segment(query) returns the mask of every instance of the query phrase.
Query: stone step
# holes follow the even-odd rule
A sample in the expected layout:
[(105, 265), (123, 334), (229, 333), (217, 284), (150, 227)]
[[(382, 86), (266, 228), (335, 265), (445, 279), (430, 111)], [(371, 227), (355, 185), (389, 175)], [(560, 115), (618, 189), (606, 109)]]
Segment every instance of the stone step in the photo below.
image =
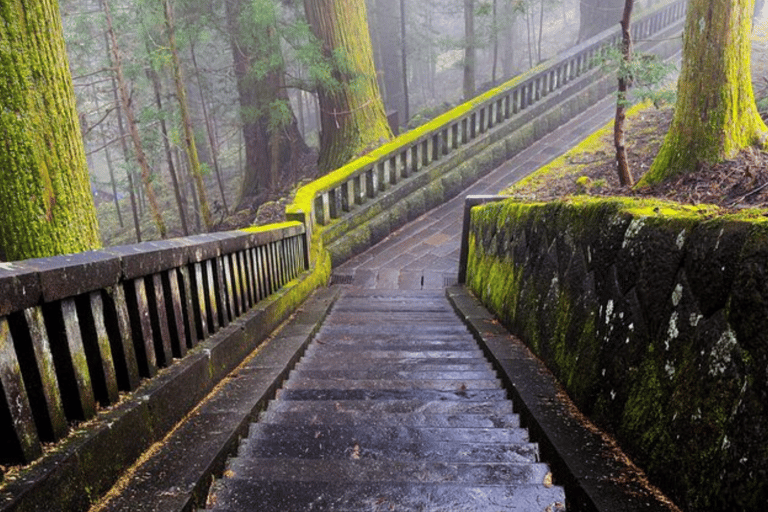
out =
[(399, 350), (395, 349), (389, 350), (382, 349), (359, 351), (343, 347), (335, 347), (331, 346), (320, 348), (315, 344), (309, 347), (303, 360), (316, 360), (321, 361), (336, 360), (343, 358), (354, 357), (355, 361), (360, 360), (382, 360), (389, 363), (388, 359), (394, 362), (415, 360), (419, 362), (424, 359), (443, 360), (483, 359), (483, 353), (479, 348), (474, 350)]
[(416, 427), (466, 428), (470, 427), (491, 428), (520, 428), (520, 419), (518, 415), (514, 414), (497, 415), (459, 414), (448, 415), (444, 414), (424, 414), (411, 412), (405, 413), (383, 413), (327, 412), (323, 414), (319, 413), (295, 412), (280, 412), (269, 410), (260, 414), (258, 423), (269, 424), (338, 425), (361, 426), (372, 424), (379, 426), (394, 426), (398, 425)]
[(244, 438), (241, 442), (238, 452), (238, 457), (248, 457), (272, 459), (287, 459), (304, 460), (308, 459), (327, 460), (348, 460), (355, 456), (358, 460), (429, 461), (452, 463), (534, 463), (539, 462), (538, 444), (530, 442), (511, 443), (455, 442), (436, 441), (423, 444), (416, 443), (405, 445), (396, 444), (388, 445), (382, 442), (375, 444), (362, 444), (358, 442), (331, 442), (327, 439), (302, 439), (286, 441)]
[(413, 370), (392, 370), (387, 367), (364, 370), (312, 369), (311, 365), (305, 366), (300, 363), (289, 375), (289, 379), (323, 379), (346, 380), (390, 380), (394, 381), (423, 380), (473, 380), (496, 379), (496, 372), (489, 369), (482, 371), (473, 371), (461, 370), (455, 371), (449, 370), (450, 366), (437, 371)]
[(388, 483), (310, 482), (300, 485), (290, 481), (258, 482), (235, 478), (218, 482), (216, 494), (218, 501), (226, 504), (223, 509), (215, 508), (219, 512), (231, 511), (248, 512), (252, 511), (271, 512), (322, 510), (340, 512), (380, 511), (447, 511), (480, 512), (496, 511), (517, 512), (546, 511), (558, 512), (564, 510), (565, 496), (562, 487), (539, 485), (517, 486), (466, 486), (458, 484), (434, 483)]
[(309, 440), (314, 442), (339, 445), (348, 447), (356, 445), (368, 449), (372, 447), (405, 446), (420, 444), (428, 444), (437, 440), (441, 442), (499, 444), (528, 443), (528, 430), (520, 428), (448, 428), (393, 426), (378, 427), (370, 424), (360, 427), (337, 425), (277, 425), (256, 423), (251, 426), (247, 438), (252, 441), (263, 440), (288, 444), (297, 441)]
[(357, 389), (346, 390), (342, 389), (304, 390), (280, 389), (276, 394), (276, 399), (283, 400), (330, 400), (334, 401), (351, 400), (415, 400), (434, 401), (438, 400), (451, 401), (477, 401), (502, 400), (507, 398), (506, 391), (502, 389), (482, 390), (445, 391), (423, 390), (379, 390)]
[(370, 339), (365, 339), (349, 337), (340, 337), (336, 338), (326, 337), (318, 339), (314, 342), (325, 347), (332, 347), (341, 350), (353, 350), (357, 351), (374, 350), (473, 350), (478, 348), (474, 340), (463, 340), (459, 338), (451, 339), (428, 337), (418, 340), (407, 337), (400, 339), (384, 339), (380, 338)]
[(447, 415), (466, 414), (489, 415), (501, 415), (514, 413), (512, 401), (505, 400), (477, 401), (396, 400), (345, 400), (331, 401), (309, 400), (274, 400), (270, 402), (267, 411), (329, 415), (336, 413), (347, 413), (361, 415), (369, 415), (374, 419), (380, 415), (404, 413), (431, 415)]
[(348, 379), (323, 379), (305, 378), (297, 376), (285, 382), (283, 389), (298, 390), (391, 390), (395, 391), (424, 390), (446, 391), (453, 392), (501, 389), (501, 382), (496, 379), (472, 380), (422, 380), (400, 381), (379, 379), (375, 380), (365, 379), (358, 380)]
[(348, 460), (286, 459), (235, 458), (230, 460), (227, 466), (227, 473), (231, 477), (254, 481), (327, 482), (345, 481), (345, 482), (456, 483), (487, 486), (500, 485), (533, 485), (551, 482), (552, 477), (546, 464), (537, 463), (450, 463), (429, 461), (415, 462), (410, 461), (366, 460), (355, 459), (354, 452)]
[(297, 369), (323, 371), (329, 370), (342, 372), (351, 371), (359, 372), (378, 371), (419, 371), (456, 372), (493, 371), (491, 364), (484, 358), (471, 360), (463, 359), (446, 360), (442, 359), (438, 360), (420, 359), (417, 365), (412, 361), (402, 363), (390, 361), (384, 366), (377, 360), (358, 361), (352, 358), (334, 361), (333, 360), (321, 361), (317, 359), (306, 361), (302, 358), (296, 367)]
[(335, 323), (331, 322), (323, 326), (319, 331), (320, 337), (347, 335), (372, 336), (402, 336), (406, 335), (433, 336), (471, 336), (464, 325), (460, 324), (455, 326), (426, 324), (417, 320), (409, 322), (390, 322), (389, 318), (383, 317), (377, 320), (379, 324), (373, 324), (368, 322), (357, 325), (348, 323)]

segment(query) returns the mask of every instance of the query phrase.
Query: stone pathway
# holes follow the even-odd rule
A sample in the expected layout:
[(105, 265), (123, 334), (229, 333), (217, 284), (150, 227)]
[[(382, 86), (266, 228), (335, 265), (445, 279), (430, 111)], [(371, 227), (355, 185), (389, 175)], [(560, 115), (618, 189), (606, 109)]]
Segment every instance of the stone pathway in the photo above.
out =
[(337, 282), (364, 288), (389, 289), (441, 289), (456, 283), (462, 220), (465, 195), (495, 194), (575, 146), (585, 137), (610, 121), (615, 113), (615, 98), (610, 96), (536, 142), (507, 162), (487, 175), (457, 197), (441, 206), (432, 210), (394, 233), (371, 249), (353, 258), (334, 270)]
[(322, 510), (347, 511), (564, 511), (565, 496), (562, 487), (553, 486), (549, 467), (539, 461), (538, 446), (530, 442), (499, 380), (468, 330), (453, 311), (443, 291), (389, 291), (346, 289), (289, 379), (242, 443), (237, 457), (229, 461), (224, 478), (216, 483), (208, 504), (213, 511), (299, 511)]

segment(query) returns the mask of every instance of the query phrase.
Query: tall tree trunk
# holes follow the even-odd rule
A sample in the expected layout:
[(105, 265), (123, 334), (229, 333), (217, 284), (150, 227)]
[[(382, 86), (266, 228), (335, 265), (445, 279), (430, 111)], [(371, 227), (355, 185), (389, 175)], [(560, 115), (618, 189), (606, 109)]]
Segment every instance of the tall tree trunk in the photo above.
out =
[(202, 111), (206, 127), (213, 166), (219, 188), (225, 215), (229, 215), (229, 208), (222, 177), (218, 161), (218, 149), (212, 123), (208, 111), (207, 103), (202, 82), (202, 75), (198, 67), (194, 44), (194, 39), (190, 44), (190, 52), (198, 88), (201, 104)]
[(502, 25), (500, 29), (503, 37), (502, 68), (503, 79), (509, 79), (514, 73), (514, 68), (515, 28), (516, 22), (514, 12), (512, 6), (509, 2), (502, 2)]
[[(119, 96), (119, 90), (114, 74), (112, 74), (111, 79), (118, 124), (118, 133), (124, 162), (129, 162), (130, 158), (130, 153), (127, 142), (127, 137), (124, 126), (122, 108)], [(142, 239), (141, 229), (137, 201), (133, 178), (130, 168), (126, 164), (126, 176), (128, 183), (128, 190), (135, 233), (136, 237), (136, 241), (140, 243)], [(109, 37), (108, 33), (105, 31), (105, 42), (108, 55), (108, 60), (111, 69), (115, 66), (112, 60)]]
[(400, 0), (400, 48), (402, 68), (401, 70), (403, 101), (403, 117), (400, 125), (407, 126), (410, 119), (410, 103), (408, 85), (408, 68), (407, 64), (408, 60), (407, 49), (406, 14), (405, 0)]
[[(629, 168), (627, 157), (624, 127), (624, 123), (626, 115), (627, 92), (630, 86), (631, 78), (624, 73), (620, 72), (618, 79), (618, 91), (616, 111), (614, 125), (614, 141), (616, 153), (617, 170), (621, 186), (633, 186), (633, 180)], [(623, 60), (628, 64), (632, 59), (632, 44), (630, 28), (634, 0), (625, 0), (625, 6), (621, 22), (622, 32), (622, 46)]]
[[(168, 165), (168, 170), (171, 177), (183, 235), (187, 237), (190, 233), (188, 227), (186, 206), (182, 198), (181, 189), (178, 177), (172, 156), (170, 143), (165, 116), (161, 115), (160, 120), (161, 135)], [(157, 72), (151, 63), (147, 72), (153, 85), (156, 106), (159, 112), (163, 113), (162, 90), (162, 85)]]
[(539, 29), (537, 50), (538, 62), (542, 62), (542, 45), (544, 24), (545, 0), (541, 0), (540, 5), (540, 10)]
[(336, 60), (334, 75), (340, 86), (332, 88), (320, 88), (319, 94), (322, 130), (319, 163), (320, 170), (326, 172), (340, 167), (392, 138), (377, 83), (364, 0), (304, 0), (307, 19), (313, 32), (323, 45), (323, 53), (327, 58)]
[(0, 94), (0, 131), (3, 135), (0, 147), (0, 249), (9, 261), (78, 252), (100, 247), (101, 243), (90, 186), (88, 171), (64, 40), (59, 8), (57, 0), (5, 0), (0, 7)]
[[(256, 7), (264, 17), (259, 21), (245, 15), (250, 3), (243, 0), (225, 0), (228, 30), (231, 36), (231, 45), (240, 104), (243, 137), (245, 145), (245, 162), (239, 203), (243, 205), (249, 203), (266, 191), (274, 189), (280, 178), (296, 172), (308, 150), (300, 132), (286, 92), (284, 76), (285, 71), (277, 28), (275, 7), (269, 0), (260, 0)], [(265, 72), (253, 73), (257, 64), (261, 70), (268, 68)]]
[(146, 158), (136, 122), (130, 97), (123, 73), (120, 52), (114, 30), (112, 18), (108, 0), (101, 0), (107, 24), (107, 29), (110, 39), (113, 65), (118, 85), (118, 90), (122, 109), (127, 119), (129, 133), (133, 142), (137, 161), (140, 167), (142, 180), (153, 218), (161, 238), (165, 238), (167, 233), (165, 222), (159, 208), (152, 183), (151, 172)]
[(660, 181), (675, 174), (695, 170), (700, 163), (721, 161), (730, 157), (740, 150), (754, 144), (765, 145), (768, 129), (757, 112), (751, 81), (751, 22), (754, 0), (689, 0), (685, 28), (682, 67), (678, 82), (677, 103), (670, 129), (658, 154), (649, 171), (637, 185), (645, 185)]
[[(102, 126), (99, 131), (99, 132), (104, 151), (105, 159), (110, 179), (110, 183), (113, 195), (113, 199), (120, 227), (124, 228), (124, 222), (120, 205), (113, 163), (106, 134), (103, 125)], [(93, 93), (94, 105), (98, 111), (101, 107), (98, 92), (94, 86)]]
[(465, 41), (463, 72), (463, 97), (466, 102), (475, 95), (475, 78), (476, 56), (476, 48), (474, 24), (474, 0), (464, 0)]
[(613, 27), (621, 21), (623, 9), (623, 0), (580, 0), (580, 18), (579, 41), (581, 42), (609, 28)]
[(492, 5), (492, 64), (491, 83), (495, 85), (497, 77), (498, 58), (499, 50), (499, 34), (498, 9), (497, 0), (493, 0)]
[(181, 67), (175, 36), (175, 26), (172, 7), (169, 0), (163, 0), (166, 27), (169, 43), (177, 97), (181, 114), (185, 148), (190, 168), (190, 172), (195, 182), (199, 199), (200, 211), (207, 231), (213, 230), (213, 224), (208, 203), (206, 190), (196, 146), (194, 131), (192, 124)]

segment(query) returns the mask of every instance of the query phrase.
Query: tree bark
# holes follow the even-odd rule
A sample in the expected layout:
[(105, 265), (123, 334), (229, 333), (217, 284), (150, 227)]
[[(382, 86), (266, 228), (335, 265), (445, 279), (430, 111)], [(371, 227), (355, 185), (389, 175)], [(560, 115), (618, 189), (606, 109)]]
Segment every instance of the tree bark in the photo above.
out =
[(475, 77), (476, 55), (476, 49), (474, 23), (474, 0), (464, 0), (465, 41), (463, 72), (463, 97), (466, 102), (475, 95)]
[(407, 40), (406, 23), (406, 12), (405, 0), (400, 0), (400, 37), (401, 71), (403, 102), (403, 115), (401, 123), (403, 126), (407, 126), (410, 119), (410, 102), (409, 95), (408, 72)]
[(202, 76), (197, 61), (194, 44), (191, 40), (190, 49), (190, 53), (197, 83), (201, 104), (202, 111), (206, 127), (211, 154), (211, 158), (213, 165), (213, 169), (217, 179), (225, 215), (230, 213), (222, 176), (218, 161), (218, 150), (217, 143), (210, 116), (208, 110), (207, 103), (202, 80)]
[[(281, 177), (294, 174), (309, 150), (302, 137), (285, 88), (285, 68), (280, 47), (275, 7), (270, 0), (258, 0), (262, 4), (257, 6), (263, 17), (258, 20), (245, 16), (247, 3), (242, 0), (225, 0), (228, 29), (231, 35), (231, 45), (240, 104), (242, 127), (245, 149), (245, 164), (239, 202), (241, 206), (253, 202), (262, 192), (276, 189)], [(257, 66), (260, 72), (253, 72)]]
[[(161, 115), (159, 120), (168, 169), (174, 189), (174, 194), (176, 201), (183, 235), (188, 236), (190, 232), (188, 227), (186, 205), (183, 200), (182, 194), (177, 172), (173, 161), (168, 131), (165, 116)], [(162, 91), (162, 85), (157, 72), (151, 62), (147, 72), (153, 85), (156, 106), (159, 112), (163, 112)]]
[(85, 155), (64, 39), (58, 2), (54, 0), (5, 0), (0, 6), (0, 102), (0, 131), (3, 135), (0, 148), (0, 247), (8, 260), (17, 260), (78, 252), (97, 248), (101, 245)]
[(580, 0), (580, 20), (579, 41), (582, 42), (599, 33), (618, 24), (622, 18), (623, 6), (623, 0)]
[(172, 7), (169, 0), (163, 0), (163, 4), (165, 16), (165, 22), (169, 43), (177, 98), (182, 118), (182, 125), (184, 136), (184, 144), (190, 168), (190, 172), (195, 182), (199, 201), (200, 210), (206, 230), (210, 231), (214, 229), (207, 198), (207, 193), (203, 179), (202, 171), (196, 146), (194, 130), (192, 125), (181, 66), (175, 36), (175, 26)]
[(768, 129), (758, 114), (751, 82), (751, 20), (754, 0), (689, 0), (685, 27), (682, 68), (678, 82), (677, 103), (670, 129), (656, 158), (649, 171), (637, 185), (649, 185), (679, 173), (694, 171), (702, 162), (712, 163), (729, 158), (742, 149), (752, 145), (765, 145)]
[[(616, 152), (617, 170), (621, 186), (633, 186), (633, 180), (628, 165), (625, 139), (624, 124), (626, 113), (627, 92), (632, 79), (620, 71), (618, 79), (618, 91), (616, 111), (614, 126), (614, 141)], [(632, 58), (632, 44), (630, 28), (634, 0), (625, 0), (625, 6), (623, 16), (621, 21), (622, 33), (622, 52), (625, 63), (629, 63)]]
[(320, 87), (318, 94), (320, 105), (322, 130), (319, 163), (320, 171), (327, 172), (333, 170), (389, 140), (392, 136), (377, 83), (364, 0), (305, 0), (304, 4), (308, 22), (314, 34), (322, 44), (323, 53), (334, 65), (333, 75), (338, 84), (336, 87)]
[(129, 133), (133, 142), (137, 160), (141, 170), (141, 176), (153, 218), (161, 238), (165, 238), (167, 232), (164, 220), (159, 208), (152, 183), (151, 173), (138, 130), (132, 105), (123, 73), (120, 52), (117, 42), (108, 0), (101, 0), (107, 24), (107, 29), (110, 39), (112, 55), (112, 60), (117, 81), (121, 107), (127, 119)]
[[(130, 152), (128, 148), (124, 126), (122, 108), (119, 96), (119, 88), (113, 72), (111, 75), (111, 80), (118, 125), (118, 133), (124, 162), (128, 163), (130, 156)], [(140, 243), (142, 240), (141, 228), (136, 195), (133, 179), (132, 172), (126, 164), (126, 176), (128, 183), (128, 189), (132, 216), (136, 237), (136, 241)], [(109, 35), (105, 30), (104, 36), (105, 38), (105, 46), (107, 53), (107, 60), (110, 64), (110, 68), (114, 68), (114, 64), (112, 60), (111, 45)]]

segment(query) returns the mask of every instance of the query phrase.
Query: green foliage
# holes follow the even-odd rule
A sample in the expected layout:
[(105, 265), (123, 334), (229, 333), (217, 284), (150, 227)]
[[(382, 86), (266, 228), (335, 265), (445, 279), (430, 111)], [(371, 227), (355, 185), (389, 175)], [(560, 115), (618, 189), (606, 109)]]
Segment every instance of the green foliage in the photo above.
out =
[(622, 52), (619, 47), (612, 46), (604, 49), (596, 58), (596, 62), (607, 73), (615, 73), (618, 79), (625, 78), (636, 91), (631, 98), (622, 99), (626, 108), (639, 102), (651, 101), (658, 109), (661, 105), (675, 103), (675, 91), (664, 87), (664, 79), (676, 69), (675, 65), (664, 61), (655, 54), (634, 53), (629, 61), (625, 60)]

